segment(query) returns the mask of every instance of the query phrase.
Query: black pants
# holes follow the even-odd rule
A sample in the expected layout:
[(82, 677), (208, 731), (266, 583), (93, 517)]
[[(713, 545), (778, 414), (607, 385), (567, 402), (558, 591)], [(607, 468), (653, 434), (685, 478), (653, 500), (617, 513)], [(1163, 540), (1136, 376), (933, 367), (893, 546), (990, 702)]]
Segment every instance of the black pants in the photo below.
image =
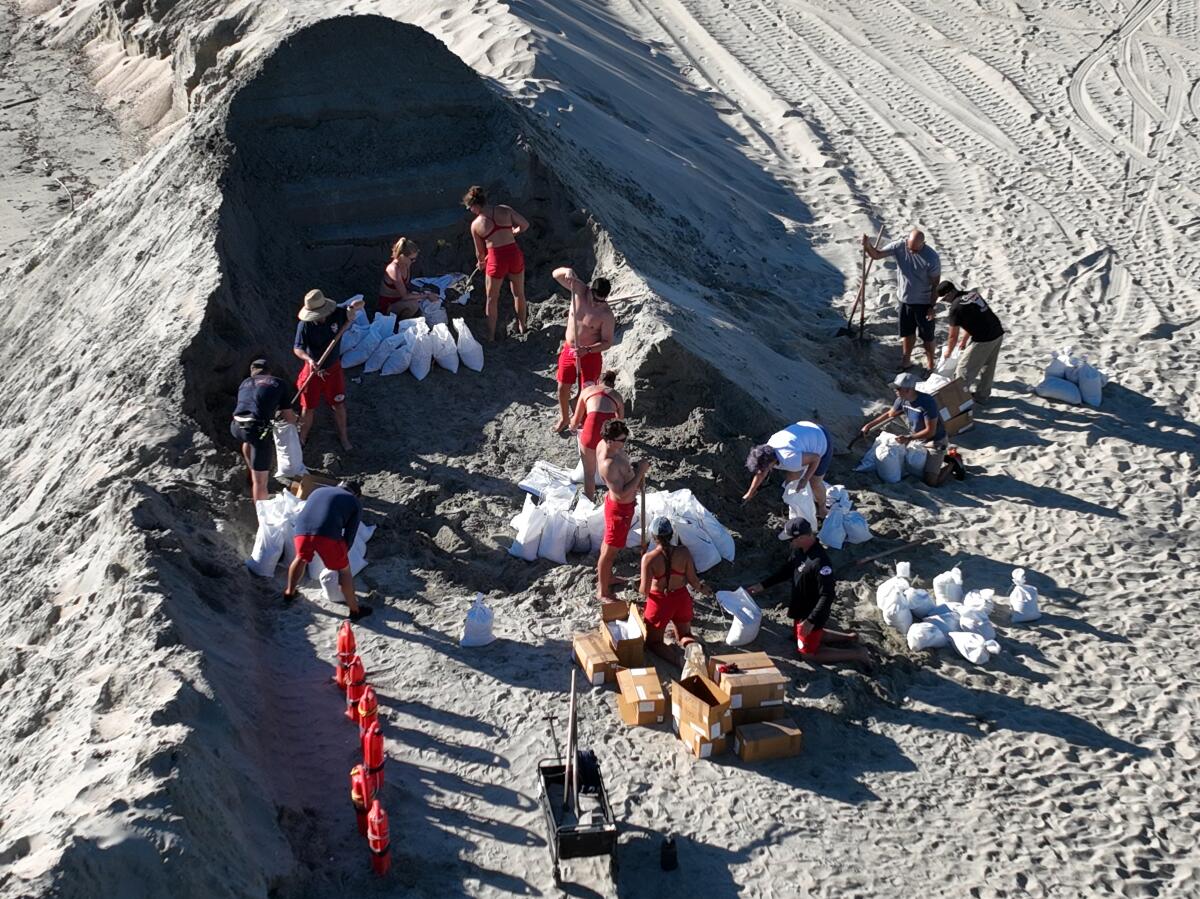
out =
[(232, 436), (241, 442), (250, 446), (250, 463), (252, 471), (270, 472), (274, 459), (274, 441), (271, 425), (258, 422), (250, 422), (244, 423), (232, 420), (230, 429)]

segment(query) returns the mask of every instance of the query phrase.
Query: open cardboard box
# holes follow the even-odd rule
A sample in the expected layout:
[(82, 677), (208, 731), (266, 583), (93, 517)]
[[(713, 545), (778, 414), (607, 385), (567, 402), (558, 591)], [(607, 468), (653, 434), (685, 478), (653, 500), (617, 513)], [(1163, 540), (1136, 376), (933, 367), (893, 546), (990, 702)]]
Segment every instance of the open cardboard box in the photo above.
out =
[(701, 675), (694, 675), (672, 684), (672, 717), (681, 739), (687, 744), (692, 733), (712, 742), (732, 730), (732, 720), (729, 695), (710, 679)]
[[(640, 668), (645, 664), (644, 655), (646, 636), (646, 626), (635, 602), (613, 601), (602, 602), (600, 631), (604, 639), (616, 655), (620, 666), (627, 668)], [(617, 640), (609, 628), (609, 622), (624, 621), (632, 616), (640, 636)]]
[(666, 711), (666, 699), (657, 672), (652, 668), (639, 668), (617, 670), (616, 681), (620, 692), (618, 696), (618, 713), (625, 724), (632, 726), (642, 725), (647, 726), (664, 722)]

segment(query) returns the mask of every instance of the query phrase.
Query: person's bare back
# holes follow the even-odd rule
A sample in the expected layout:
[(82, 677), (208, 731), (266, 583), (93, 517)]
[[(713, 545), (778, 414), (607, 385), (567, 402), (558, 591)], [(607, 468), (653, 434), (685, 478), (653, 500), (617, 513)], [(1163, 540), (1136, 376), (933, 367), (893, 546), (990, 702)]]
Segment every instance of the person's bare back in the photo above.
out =
[(619, 503), (633, 502), (637, 496), (640, 478), (636, 475), (632, 461), (624, 450), (606, 440), (602, 440), (597, 449), (597, 469), (608, 488), (613, 501)]

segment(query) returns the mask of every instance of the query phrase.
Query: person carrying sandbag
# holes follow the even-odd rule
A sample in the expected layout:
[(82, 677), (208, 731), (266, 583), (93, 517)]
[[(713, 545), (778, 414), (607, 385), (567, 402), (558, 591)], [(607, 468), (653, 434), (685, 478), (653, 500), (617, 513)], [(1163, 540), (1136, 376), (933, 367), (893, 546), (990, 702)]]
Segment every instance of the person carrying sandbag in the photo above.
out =
[(268, 475), (272, 467), (274, 452), (273, 422), (278, 414), (293, 424), (297, 418), (290, 408), (279, 409), (284, 401), (285, 386), (283, 381), (271, 373), (266, 358), (258, 358), (250, 363), (249, 376), (240, 384), (230, 429), (233, 437), (238, 440), (250, 474), (253, 501), (267, 500), (269, 496), (268, 487)]
[(972, 393), (976, 404), (986, 404), (990, 397), (1004, 332), (999, 318), (977, 290), (960, 290), (950, 280), (944, 280), (937, 286), (938, 297), (950, 303), (947, 319), (950, 326), (943, 357), (949, 359), (956, 347), (962, 350), (954, 375), (963, 382), (964, 389), (970, 391), (975, 377), (980, 376), (978, 388)]
[(818, 663), (847, 661), (870, 665), (870, 656), (865, 647), (831, 648), (826, 643), (857, 643), (858, 635), (854, 632), (843, 632), (826, 627), (836, 596), (836, 580), (828, 554), (813, 532), (811, 524), (805, 518), (793, 518), (778, 535), (778, 540), (788, 542), (792, 550), (791, 555), (775, 572), (760, 583), (748, 586), (747, 593), (757, 595), (778, 584), (791, 581), (791, 593), (788, 612), (792, 620), (798, 654), (807, 661)]
[(826, 488), (824, 480), (832, 459), (833, 451), (832, 437), (822, 425), (809, 421), (800, 421), (770, 436), (766, 443), (752, 448), (747, 457), (746, 468), (753, 476), (751, 484), (741, 499), (745, 503), (752, 499), (773, 469), (778, 468), (785, 473), (785, 482), (798, 481), (795, 487), (799, 490), (811, 485), (817, 516), (824, 518), (826, 501)]
[(961, 479), (962, 466), (955, 456), (947, 456), (948, 439), (934, 397), (916, 391), (917, 380), (915, 374), (903, 372), (896, 376), (892, 385), (897, 396), (891, 408), (863, 426), (862, 431), (864, 435), (892, 419), (905, 414), (910, 433), (896, 438), (898, 443), (905, 445), (913, 442), (924, 443), (927, 453), (922, 479), (929, 486), (941, 486), (952, 472)]
[(342, 595), (349, 609), (349, 620), (357, 621), (373, 612), (372, 606), (357, 603), (349, 553), (357, 534), (361, 518), (361, 486), (355, 481), (343, 481), (336, 486), (320, 487), (311, 492), (294, 523), (296, 557), (289, 566), (283, 598), (286, 603), (295, 599), (298, 586), (309, 563), (318, 555), (327, 568), (337, 573)]

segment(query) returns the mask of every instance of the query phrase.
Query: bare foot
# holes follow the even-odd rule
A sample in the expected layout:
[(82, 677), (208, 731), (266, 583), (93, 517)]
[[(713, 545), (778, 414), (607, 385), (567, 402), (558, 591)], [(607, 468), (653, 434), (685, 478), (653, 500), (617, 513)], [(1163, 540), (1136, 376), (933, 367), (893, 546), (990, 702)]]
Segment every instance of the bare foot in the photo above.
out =
[(353, 445), (348, 441), (341, 441), (341, 445), (344, 451), (348, 452), (353, 450)]
[(556, 435), (562, 435), (564, 431), (568, 430), (568, 422), (564, 419), (560, 418), (557, 424), (552, 429)]

